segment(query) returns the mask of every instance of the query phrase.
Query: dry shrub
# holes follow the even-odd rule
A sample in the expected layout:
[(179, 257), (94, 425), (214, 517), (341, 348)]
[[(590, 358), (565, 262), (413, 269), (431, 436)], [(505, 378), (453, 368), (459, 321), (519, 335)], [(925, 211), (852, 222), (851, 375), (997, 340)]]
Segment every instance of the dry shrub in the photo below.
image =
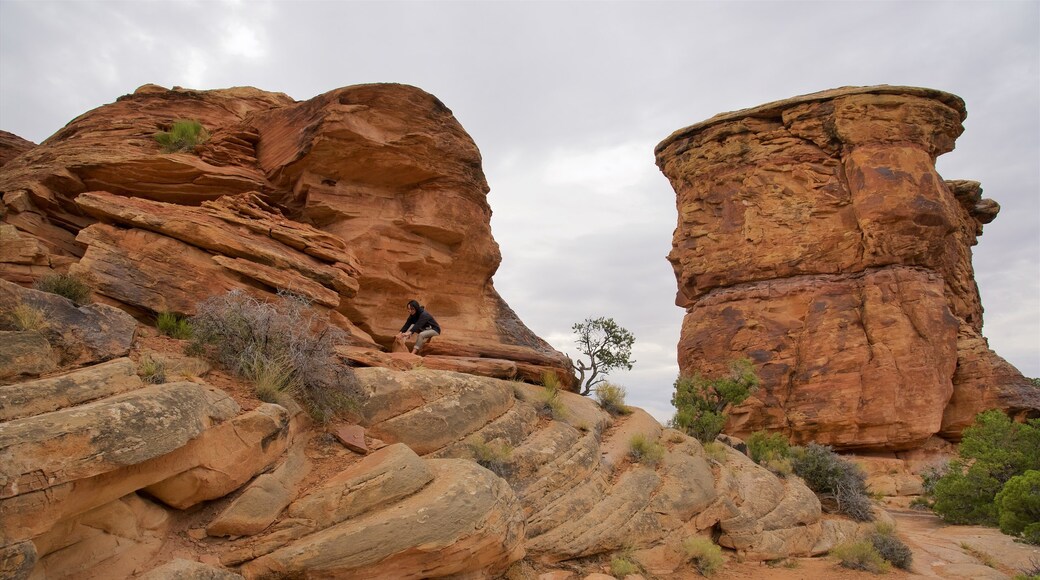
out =
[(46, 316), (43, 310), (34, 307), (19, 301), (19, 303), (12, 311), (13, 321), (16, 328), (23, 331), (37, 331), (44, 330), (47, 326)]

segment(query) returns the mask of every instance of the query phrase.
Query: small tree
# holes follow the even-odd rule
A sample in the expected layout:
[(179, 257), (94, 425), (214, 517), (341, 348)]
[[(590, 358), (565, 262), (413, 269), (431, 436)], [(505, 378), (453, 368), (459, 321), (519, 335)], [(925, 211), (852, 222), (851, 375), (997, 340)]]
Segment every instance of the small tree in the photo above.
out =
[(600, 317), (595, 319), (588, 318), (583, 322), (573, 324), (572, 329), (576, 334), (580, 355), (589, 358), (588, 364), (580, 357), (576, 365), (572, 360), (572, 366), (578, 373), (579, 394), (587, 396), (597, 384), (605, 381), (605, 375), (613, 370), (623, 368), (629, 371), (635, 362), (630, 357), (635, 338), (629, 331), (619, 325), (611, 318)]
[(698, 373), (692, 376), (680, 376), (675, 383), (675, 391), (672, 398), (672, 403), (678, 411), (671, 422), (675, 428), (681, 430), (705, 443), (713, 441), (721, 432), (726, 420), (725, 409), (731, 405), (737, 405), (745, 401), (759, 385), (759, 380), (749, 359), (744, 358), (733, 361), (730, 365), (730, 373), (726, 376), (715, 379), (707, 379)]

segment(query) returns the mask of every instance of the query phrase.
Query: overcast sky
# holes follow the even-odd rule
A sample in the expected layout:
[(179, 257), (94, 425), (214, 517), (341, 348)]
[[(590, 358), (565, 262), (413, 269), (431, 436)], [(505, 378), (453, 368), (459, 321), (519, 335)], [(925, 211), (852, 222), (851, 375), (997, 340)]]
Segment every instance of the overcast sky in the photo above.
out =
[(376, 2), (60, 2), (0, 0), (0, 128), (39, 143), (78, 115), (149, 83), (203, 89), (248, 85), (305, 100), (339, 87), (373, 81), (413, 84), (439, 97), (455, 114), (482, 152), (493, 212), (492, 229), (504, 257), (494, 285), (530, 328), (561, 350), (573, 353), (570, 326), (586, 317), (609, 316), (636, 335), (635, 370), (610, 377), (629, 390), (628, 402), (668, 419), (682, 311), (674, 305), (676, 282), (666, 258), (676, 222), (675, 193), (654, 164), (653, 146), (675, 130), (721, 113), (838, 86), (887, 84), (930, 87), (963, 97), (969, 114), (955, 151), (939, 158), (938, 170), (945, 179), (975, 179), (1003, 208), (975, 248), (974, 265), (986, 312), (984, 331), (994, 349), (1030, 377), (1040, 376), (1040, 2)]

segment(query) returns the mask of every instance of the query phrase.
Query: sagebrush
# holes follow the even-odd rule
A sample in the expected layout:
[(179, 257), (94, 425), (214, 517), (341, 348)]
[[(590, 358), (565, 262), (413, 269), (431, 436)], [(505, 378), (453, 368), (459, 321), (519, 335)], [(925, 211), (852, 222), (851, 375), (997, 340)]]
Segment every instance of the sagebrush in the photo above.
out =
[(269, 374), (283, 374), (277, 367), (284, 366), (289, 378), (275, 382), (284, 386), (274, 390), (293, 395), (308, 411), (315, 421), (324, 424), (336, 416), (347, 414), (356, 407), (360, 389), (352, 369), (338, 362), (333, 353), (334, 338), (340, 332), (318, 316), (305, 298), (282, 291), (274, 302), (263, 302), (237, 289), (226, 294), (212, 297), (199, 304), (191, 323), (193, 331), (191, 351), (203, 354), (220, 363), (233, 372), (254, 382), (267, 379)]
[(625, 399), (627, 394), (626, 390), (623, 386), (608, 382), (604, 382), (595, 387), (596, 398), (602, 408), (613, 415), (626, 415), (632, 412), (625, 404)]
[(875, 549), (882, 558), (899, 569), (910, 570), (912, 565), (912, 551), (903, 541), (896, 536), (892, 527), (888, 525), (878, 525), (868, 538)]
[(847, 515), (858, 521), (873, 521), (874, 517), (871, 501), (867, 490), (865, 473), (857, 465), (842, 458), (829, 447), (811, 443), (803, 448), (797, 448), (792, 451), (792, 464), (793, 472), (804, 480), (807, 486), (819, 496), (824, 509)]
[(35, 283), (34, 288), (38, 290), (62, 296), (70, 300), (77, 305), (86, 304), (93, 290), (90, 280), (85, 276), (73, 273), (52, 273), (44, 276)]
[(889, 568), (888, 564), (869, 540), (862, 540), (854, 542), (843, 544), (836, 547), (828, 553), (832, 556), (838, 558), (842, 566), (847, 568), (866, 571), (877, 574), (887, 572)]

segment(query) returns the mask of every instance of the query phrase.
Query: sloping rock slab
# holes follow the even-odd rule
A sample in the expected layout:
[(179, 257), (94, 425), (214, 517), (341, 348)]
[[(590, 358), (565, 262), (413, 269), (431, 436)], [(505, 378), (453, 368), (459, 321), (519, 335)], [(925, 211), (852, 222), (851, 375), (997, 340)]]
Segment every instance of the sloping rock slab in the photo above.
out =
[(0, 386), (0, 422), (37, 415), (76, 405), (141, 388), (145, 386), (136, 372), (136, 364), (128, 358), (120, 358), (108, 362), (78, 370), (58, 376), (6, 386)]
[(0, 353), (0, 380), (11, 379), (21, 376), (36, 376), (56, 369), (55, 354), (45, 336), (38, 331), (0, 331), (0, 342), (5, 346)]
[(519, 502), (507, 483), (467, 460), (428, 460), (435, 479), (421, 491), (384, 510), (379, 510), (345, 522), (306, 537), (284, 548), (245, 564), (240, 571), (248, 579), (284, 577), (313, 578), (348, 577), (356, 579), (383, 578), (412, 579), (450, 576), (491, 577), (502, 574), (511, 563), (523, 557), (524, 518)]

